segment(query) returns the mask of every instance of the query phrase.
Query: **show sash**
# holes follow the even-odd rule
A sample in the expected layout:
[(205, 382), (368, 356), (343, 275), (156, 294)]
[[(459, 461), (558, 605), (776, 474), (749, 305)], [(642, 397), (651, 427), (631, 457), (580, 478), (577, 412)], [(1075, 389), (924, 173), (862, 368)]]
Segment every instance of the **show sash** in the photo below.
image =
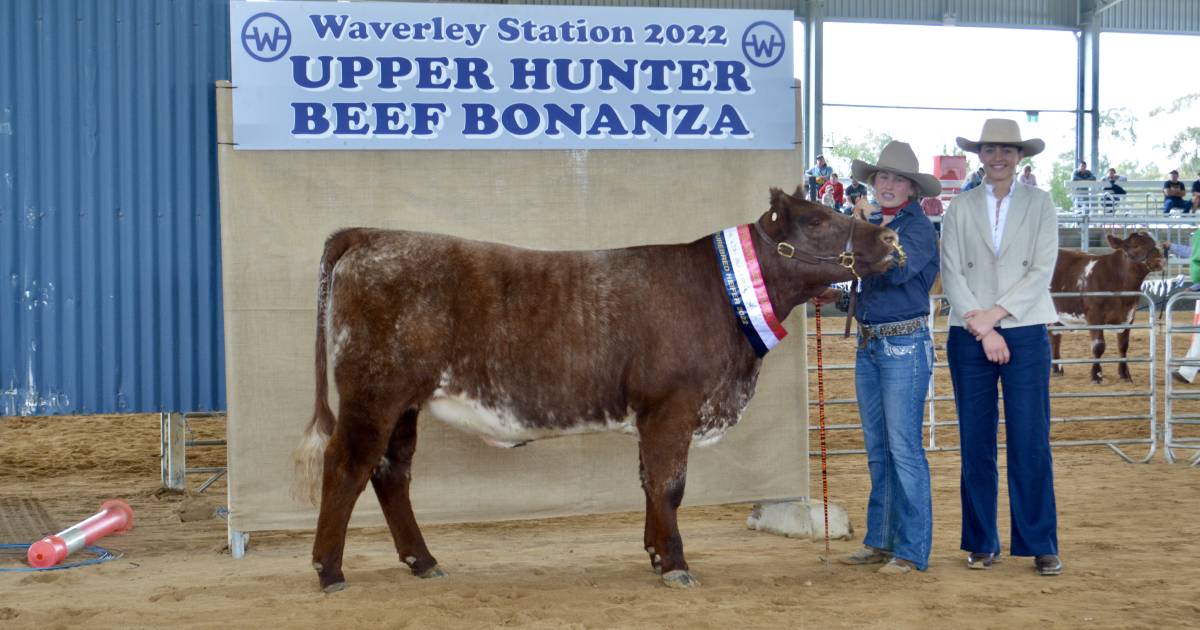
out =
[(763, 276), (751, 237), (750, 225), (746, 224), (728, 228), (715, 234), (713, 238), (721, 274), (729, 303), (742, 330), (758, 357), (762, 357), (788, 334), (776, 316), (767, 293)]

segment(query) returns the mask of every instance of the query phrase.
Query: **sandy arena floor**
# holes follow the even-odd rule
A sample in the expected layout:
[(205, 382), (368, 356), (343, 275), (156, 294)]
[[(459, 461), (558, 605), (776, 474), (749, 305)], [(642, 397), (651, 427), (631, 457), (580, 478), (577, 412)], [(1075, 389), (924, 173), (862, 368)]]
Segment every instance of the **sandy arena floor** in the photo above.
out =
[[(958, 546), (958, 459), (955, 453), (931, 453), (936, 535), (930, 571), (886, 578), (868, 568), (825, 566), (819, 559), (824, 543), (787, 539), (745, 529), (748, 506), (684, 507), (680, 524), (692, 570), (704, 586), (685, 592), (666, 589), (650, 570), (640, 546), (642, 514), (631, 513), (534, 521), (425, 527), (426, 538), (450, 578), (430, 581), (416, 580), (399, 564), (385, 529), (351, 531), (346, 554), (347, 591), (323, 596), (309, 565), (311, 532), (254, 533), (246, 560), (234, 561), (225, 548), (225, 525), (214, 509), (223, 504), (223, 481), (202, 495), (159, 492), (157, 415), (0, 419), (0, 498), (36, 498), (62, 527), (89, 515), (108, 497), (126, 497), (137, 515), (134, 531), (101, 542), (125, 556), (100, 565), (42, 573), (0, 572), (0, 628), (254, 627), (567, 628), (995, 628), (1032, 627), (1140, 628), (1195, 627), (1200, 623), (1200, 469), (1164, 463), (1161, 452), (1147, 465), (1125, 465), (1106, 446), (1057, 449), (1056, 478), (1064, 575), (1052, 579), (1035, 576), (1029, 559), (1007, 557), (990, 572), (965, 570)], [(868, 484), (862, 456), (841, 456), (830, 459), (830, 498), (846, 507), (861, 538)], [(1104, 431), (1097, 424), (1056, 426), (1056, 436), (1072, 439), (1147, 432), (1144, 424), (1120, 423)], [(1073, 399), (1071, 411), (1055, 401), (1055, 414), (1147, 405), (1145, 400)], [(1084, 366), (1055, 381), (1056, 392), (1089, 387)], [(826, 362), (847, 361), (849, 343), (826, 343)], [(827, 396), (845, 395), (849, 372), (830, 377)], [(190, 453), (194, 465), (219, 465), (223, 452)], [(1077, 333), (1067, 340), (1077, 357), (1087, 350), (1087, 335)], [(221, 435), (221, 422), (197, 423), (198, 436)], [(856, 550), (859, 540), (833, 542), (834, 554)], [(834, 438), (850, 448), (858, 437), (845, 431)], [(0, 569), (23, 566), (13, 558), (0, 556)], [(1145, 379), (1146, 366), (1134, 367), (1135, 380)], [(1001, 517), (1002, 540), (1007, 544), (1007, 518)], [(1008, 502), (1002, 486), (1001, 515)]]

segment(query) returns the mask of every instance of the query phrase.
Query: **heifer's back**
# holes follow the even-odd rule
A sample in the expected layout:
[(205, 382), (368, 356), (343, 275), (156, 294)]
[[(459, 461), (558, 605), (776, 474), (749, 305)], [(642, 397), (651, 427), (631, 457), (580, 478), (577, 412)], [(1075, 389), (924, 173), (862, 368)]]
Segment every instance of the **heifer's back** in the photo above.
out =
[[(535, 251), (432, 234), (398, 231), (350, 230), (334, 237), (352, 242), (333, 270), (327, 333), (336, 382), (341, 395), (360, 394), (373, 399), (393, 399), (392, 392), (403, 391), (412, 399), (397, 402), (404, 408), (425, 404), (433, 415), (498, 445), (513, 445), (554, 434), (632, 428), (632, 415), (686, 383), (714, 395), (706, 402), (720, 422), (735, 420), (752, 393), (756, 360), (735, 326), (725, 325), (729, 306), (705, 297), (720, 293), (717, 273), (695, 273), (702, 243), (595, 251), (561, 252)], [(730, 367), (738, 384), (729, 383)]]

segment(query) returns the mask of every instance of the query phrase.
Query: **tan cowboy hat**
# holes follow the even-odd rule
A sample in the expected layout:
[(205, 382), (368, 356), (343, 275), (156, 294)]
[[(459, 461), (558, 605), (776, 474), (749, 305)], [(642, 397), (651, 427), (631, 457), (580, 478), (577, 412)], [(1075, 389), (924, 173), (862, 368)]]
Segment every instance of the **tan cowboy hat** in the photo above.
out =
[(931, 175), (918, 172), (919, 168), (918, 160), (909, 144), (897, 141), (891, 141), (881, 151), (877, 164), (873, 165), (856, 159), (852, 160), (851, 167), (852, 176), (859, 181), (867, 181), (868, 177), (879, 171), (884, 171), (899, 175), (908, 179), (915, 183), (921, 196), (928, 197), (938, 196), (941, 192), (941, 183)]
[(1046, 144), (1040, 139), (1035, 139), (1022, 140), (1018, 124), (1015, 120), (994, 118), (985, 120), (979, 141), (972, 141), (962, 137), (956, 138), (957, 145), (964, 150), (973, 153), (978, 153), (982, 144), (1010, 145), (1021, 149), (1024, 157), (1030, 157), (1036, 155), (1044, 150)]

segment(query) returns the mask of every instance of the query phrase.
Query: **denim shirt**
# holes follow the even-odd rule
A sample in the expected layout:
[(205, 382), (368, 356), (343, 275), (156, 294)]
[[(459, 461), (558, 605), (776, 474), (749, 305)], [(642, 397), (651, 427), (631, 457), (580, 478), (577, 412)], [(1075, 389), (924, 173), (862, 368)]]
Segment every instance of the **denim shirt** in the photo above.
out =
[[(908, 259), (904, 265), (894, 267), (884, 274), (862, 279), (861, 293), (857, 299), (856, 316), (861, 323), (872, 325), (907, 320), (929, 315), (929, 291), (939, 271), (940, 260), (935, 229), (918, 202), (909, 201), (887, 226), (898, 234), (901, 245)], [(870, 217), (871, 223), (882, 223), (882, 215)]]

